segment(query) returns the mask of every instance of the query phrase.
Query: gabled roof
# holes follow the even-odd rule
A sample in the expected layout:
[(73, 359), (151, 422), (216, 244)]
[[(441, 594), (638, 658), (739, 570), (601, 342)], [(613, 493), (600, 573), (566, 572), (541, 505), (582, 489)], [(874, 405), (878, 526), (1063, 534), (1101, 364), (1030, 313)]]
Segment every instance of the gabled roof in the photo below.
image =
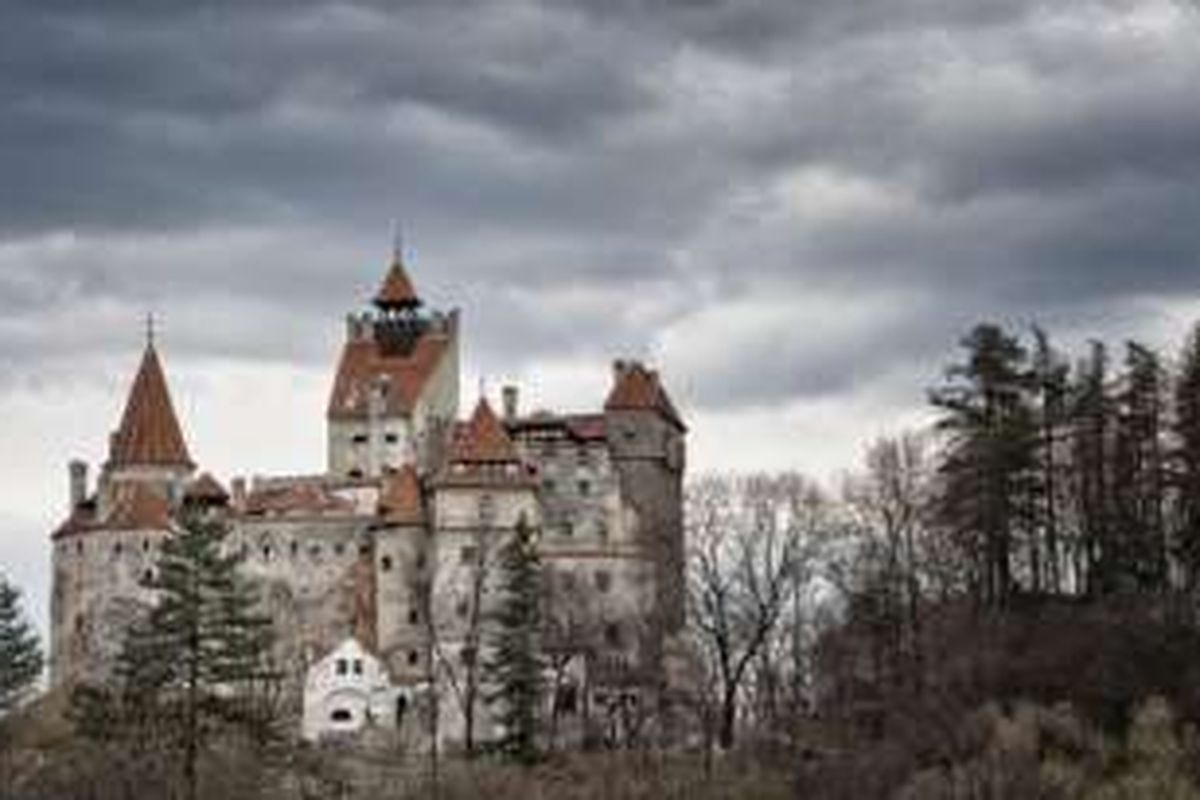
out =
[(193, 467), (173, 406), (163, 370), (153, 343), (148, 343), (140, 366), (131, 389), (120, 425), (111, 442), (109, 464), (116, 466), (143, 465)]
[(189, 485), (185, 492), (185, 498), (189, 500), (220, 504), (227, 502), (231, 498), (222, 485), (209, 472), (204, 472)]
[(450, 344), (448, 335), (426, 331), (416, 342), (410, 354), (389, 354), (384, 352), (379, 342), (372, 338), (353, 339), (344, 345), (327, 411), (330, 419), (365, 417), (369, 411), (369, 399), (372, 391), (378, 391), (381, 383), (386, 384), (383, 412), (389, 416), (404, 416), (411, 413), (425, 385), (440, 363)]
[(511, 463), (518, 461), (517, 452), (511, 440), (485, 398), (481, 398), (477, 404), (472, 416), (465, 426), (460, 426), (451, 444), (449, 459), (452, 463), (468, 464)]
[(387, 523), (400, 525), (422, 525), (425, 521), (425, 514), (422, 502), (420, 481), (415, 469), (411, 464), (405, 464), (399, 471), (386, 474), (382, 477), (378, 505), (379, 513)]
[(624, 362), (618, 361), (615, 365), (615, 381), (604, 407), (606, 411), (619, 410), (649, 410), (656, 411), (681, 430), (686, 430), (686, 426), (662, 385), (657, 371), (648, 369), (638, 361)]
[(421, 301), (417, 295), (413, 285), (401, 260), (394, 259), (374, 300), (375, 305), (383, 309), (389, 309), (420, 306)]

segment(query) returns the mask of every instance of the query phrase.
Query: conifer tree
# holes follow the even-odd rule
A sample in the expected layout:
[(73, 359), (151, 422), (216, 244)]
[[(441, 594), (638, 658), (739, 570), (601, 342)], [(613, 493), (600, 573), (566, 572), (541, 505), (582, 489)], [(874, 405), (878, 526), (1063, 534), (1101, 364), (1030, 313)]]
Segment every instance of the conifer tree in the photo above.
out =
[(187, 798), (196, 798), (199, 758), (217, 737), (241, 732), (254, 744), (265, 744), (273, 737), (274, 708), (273, 694), (279, 677), (269, 664), (273, 634), (269, 618), (258, 612), (254, 589), (237, 571), (240, 556), (222, 553), (221, 543), (227, 531), (222, 523), (189, 514), (175, 533), (165, 540), (155, 572), (143, 585), (157, 592), (157, 602), (145, 618), (130, 629), (120, 657), (121, 700), (126, 719), (135, 723), (143, 736), (155, 736), (155, 744), (177, 754)]
[(8, 582), (6, 578), (0, 575), (0, 718), (14, 709), (27, 695), (41, 673), (43, 662), (42, 652), (36, 635), (21, 611), (19, 590)]
[(1004, 605), (1014, 585), (1015, 542), (1030, 526), (1033, 467), (1036, 453), (1036, 427), (1030, 400), (1032, 381), (1027, 354), (1019, 341), (994, 324), (980, 324), (961, 342), (967, 353), (965, 362), (949, 367), (946, 385), (931, 392), (930, 401), (943, 412), (937, 427), (947, 438), (941, 470), (945, 482), (939, 510), (943, 522), (958, 535), (965, 550), (974, 556), (974, 583), (977, 596), (986, 603)]
[(495, 625), (491, 651), (486, 662), (489, 680), (493, 688), (489, 700), (497, 709), (497, 718), (504, 729), (498, 745), (500, 750), (511, 758), (526, 764), (536, 761), (539, 753), (538, 738), (543, 669), (539, 643), (542, 594), (541, 589), (541, 567), (534, 530), (522, 514), (512, 535), (500, 551), (501, 600), (494, 616)]
[(1182, 567), (1187, 587), (1193, 590), (1200, 582), (1200, 324), (1196, 324), (1185, 345), (1177, 380), (1174, 388), (1172, 474), (1177, 502), (1174, 552)]

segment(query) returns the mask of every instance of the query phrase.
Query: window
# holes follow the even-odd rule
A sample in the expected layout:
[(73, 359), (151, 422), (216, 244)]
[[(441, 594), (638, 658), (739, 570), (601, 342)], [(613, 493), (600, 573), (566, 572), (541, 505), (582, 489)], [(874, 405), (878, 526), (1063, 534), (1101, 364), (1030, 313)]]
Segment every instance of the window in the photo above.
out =
[(462, 547), (460, 553), (460, 559), (462, 564), (474, 564), (477, 558), (478, 551), (475, 546), (468, 545)]
[(597, 537), (601, 539), (608, 539), (608, 528), (607, 521), (602, 518), (596, 521), (595, 529)]
[(578, 466), (582, 467), (586, 467), (590, 465), (590, 454), (586, 447), (580, 446), (576, 451), (576, 461)]
[(557, 711), (564, 714), (573, 714), (577, 712), (578, 696), (578, 692), (576, 687), (572, 684), (568, 684), (558, 687), (555, 698), (555, 706)]
[(320, 556), (320, 546), (315, 544), (310, 547), (310, 555), (313, 560), (318, 560)]
[(416, 569), (420, 571), (424, 570), (426, 565), (426, 556), (424, 552), (418, 552), (416, 559)]
[(418, 651), (414, 650), (410, 650), (408, 653), (408, 665), (417, 665), (419, 662), (419, 655)]
[(356, 676), (361, 676), (363, 673), (363, 663), (361, 659), (355, 659), (353, 662), (353, 671)]
[(386, 572), (390, 571), (392, 568), (392, 560), (390, 556), (385, 555), (381, 559), (380, 565), (381, 571)]
[(121, 543), (119, 542), (114, 545), (113, 550), (113, 554), (114, 558), (119, 557), (122, 553), (123, 548)]
[(397, 434), (393, 432), (389, 432), (385, 434), (385, 442), (389, 444), (395, 444), (400, 440)]
[(563, 523), (562, 528), (562, 535), (565, 537), (572, 537), (574, 533), (574, 529), (573, 524), (569, 519)]
[(408, 618), (409, 624), (418, 624), (419, 620), (419, 614), (416, 608), (411, 608), (408, 613)]
[(334, 551), (335, 555), (340, 556), (344, 554), (345, 548), (344, 543), (339, 542), (334, 544)]
[(263, 561), (271, 561), (272, 550), (270, 545), (263, 545), (261, 549)]
[[(407, 699), (403, 694), (396, 697), (396, 723), (398, 727), (402, 724), (407, 708)], [(411, 657), (415, 654), (415, 650), (414, 653), (410, 653), (410, 664), (411, 662)]]
[(294, 558), (298, 555), (299, 545), (294, 539), (290, 544), (290, 556)]
[(366, 556), (370, 554), (370, 546), (364, 543), (359, 546), (358, 550), (359, 556)]
[(142, 583), (148, 583), (152, 581), (154, 577), (153, 569), (147, 569), (143, 571), (142, 578)]
[(548, 493), (552, 493), (557, 489), (556, 481), (552, 478), (547, 477), (543, 481), (543, 490)]
[(489, 494), (484, 494), (479, 498), (478, 505), (478, 517), (480, 525), (485, 526), (489, 526), (494, 523), (495, 517), (495, 500), (493, 496)]
[(604, 634), (606, 643), (609, 647), (618, 648), (621, 646), (621, 632), (618, 624), (614, 623), (610, 623), (605, 628)]
[(336, 662), (336, 674), (339, 676), (343, 676), (347, 674), (348, 670), (348, 663), (346, 659), (338, 659)]
[(591, 489), (591, 483), (587, 480), (580, 480), (578, 483), (578, 491), (579, 495), (585, 497), (590, 495)]
[(469, 603), (465, 600), (459, 600), (456, 606), (456, 613), (459, 618), (466, 618), (469, 608)]
[(352, 713), (347, 709), (341, 708), (333, 710), (330, 717), (331, 721), (344, 723), (352, 721)]
[(150, 548), (150, 543), (148, 539), (144, 539), (142, 543), (142, 548), (143, 552), (148, 552)]
[(353, 435), (352, 440), (353, 444), (360, 445), (368, 443), (368, 438), (367, 434), (360, 433)]
[(348, 475), (352, 479), (360, 479), (363, 477), (363, 473), (361, 469), (357, 468), (353, 468), (349, 470)]
[(76, 553), (81, 556), (83, 552), (83, 541), (76, 541)]
[(595, 585), (597, 590), (603, 593), (608, 592), (611, 586), (611, 576), (609, 572), (605, 570), (598, 570), (595, 574)]

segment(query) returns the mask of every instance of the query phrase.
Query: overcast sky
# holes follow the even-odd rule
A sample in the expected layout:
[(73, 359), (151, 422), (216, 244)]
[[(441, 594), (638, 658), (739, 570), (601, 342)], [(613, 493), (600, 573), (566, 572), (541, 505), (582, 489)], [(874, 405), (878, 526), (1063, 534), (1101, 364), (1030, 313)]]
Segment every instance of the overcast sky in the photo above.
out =
[(145, 313), (157, 314), (160, 347), (194, 456), (223, 480), (240, 473), (313, 471), (323, 465), (323, 410), (346, 314), (368, 298), (387, 265), (393, 220), (402, 219), (412, 277), (431, 303), (464, 309), (464, 396), (517, 379), (526, 404), (585, 409), (600, 404), (616, 354), (653, 360), (690, 423), (694, 469), (796, 467), (827, 478), (853, 465), (865, 441), (923, 421), (923, 399), (966, 327), (980, 319), (1044, 324), (1062, 339), (1141, 337), (1172, 352), (1200, 309), (1200, 7), (1192, 0), (617, 0), (365, 2), (286, 0), (6, 0), (0, 11), (0, 566), (23, 586), (39, 623), (47, 616), (48, 532), (65, 514), (68, 457), (100, 461), (140, 355)]

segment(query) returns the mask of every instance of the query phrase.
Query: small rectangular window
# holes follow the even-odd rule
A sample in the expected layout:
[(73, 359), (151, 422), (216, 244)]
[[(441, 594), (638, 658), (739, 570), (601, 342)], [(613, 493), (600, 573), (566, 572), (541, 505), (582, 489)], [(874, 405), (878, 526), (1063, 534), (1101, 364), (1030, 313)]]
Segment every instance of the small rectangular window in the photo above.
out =
[(355, 434), (352, 438), (352, 442), (357, 445), (362, 444), (366, 444), (368, 441), (368, 436), (365, 434)]
[(336, 674), (340, 676), (346, 675), (348, 670), (348, 664), (346, 659), (338, 659), (336, 662)]
[(591, 483), (587, 480), (580, 480), (578, 483), (578, 494), (585, 497), (589, 495), (591, 491)]
[(463, 546), (460, 553), (461, 563), (466, 564), (472, 564), (476, 561), (478, 549), (474, 546)]
[(385, 442), (389, 444), (394, 444), (398, 443), (399, 439), (398, 435), (393, 432), (389, 432), (385, 434)]
[(363, 673), (363, 662), (359, 659), (355, 659), (353, 663), (354, 674), (361, 676)]

